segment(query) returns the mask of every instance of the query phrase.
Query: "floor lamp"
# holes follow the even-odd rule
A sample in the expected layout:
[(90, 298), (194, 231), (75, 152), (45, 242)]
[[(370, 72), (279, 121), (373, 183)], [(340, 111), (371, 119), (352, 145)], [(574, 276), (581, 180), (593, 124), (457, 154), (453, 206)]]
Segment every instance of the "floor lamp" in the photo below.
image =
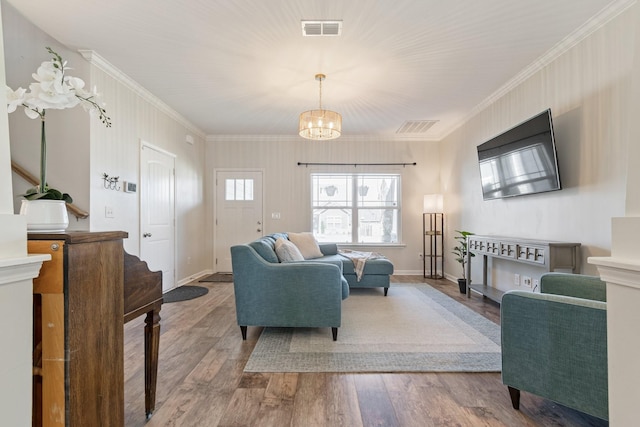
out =
[[(423, 221), (423, 274), (424, 278), (439, 279), (444, 279), (444, 227), (443, 198), (442, 194), (430, 194), (424, 196)], [(429, 275), (427, 275), (427, 257), (429, 260)], [(440, 274), (438, 274), (438, 261), (440, 258)], [(427, 246), (429, 250), (427, 254)]]

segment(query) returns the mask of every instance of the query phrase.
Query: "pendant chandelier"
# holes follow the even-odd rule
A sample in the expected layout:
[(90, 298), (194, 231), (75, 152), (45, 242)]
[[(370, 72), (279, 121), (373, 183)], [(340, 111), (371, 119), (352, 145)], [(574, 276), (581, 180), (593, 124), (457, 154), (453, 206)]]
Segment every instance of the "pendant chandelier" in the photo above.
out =
[(322, 109), (322, 81), (327, 77), (323, 74), (316, 74), (315, 79), (319, 81), (319, 109), (306, 111), (300, 114), (299, 121), (299, 135), (304, 138), (314, 140), (328, 140), (337, 138), (341, 135), (342, 121), (342, 117), (339, 113), (329, 110)]

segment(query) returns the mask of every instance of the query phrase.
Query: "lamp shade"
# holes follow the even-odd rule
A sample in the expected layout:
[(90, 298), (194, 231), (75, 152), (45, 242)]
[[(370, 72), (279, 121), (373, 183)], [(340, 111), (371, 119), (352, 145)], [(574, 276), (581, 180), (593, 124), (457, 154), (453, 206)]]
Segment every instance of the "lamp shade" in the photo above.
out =
[(424, 196), (423, 213), (443, 213), (443, 194), (429, 194)]
[(342, 128), (342, 117), (339, 113), (329, 110), (311, 110), (300, 113), (299, 124), (299, 135), (306, 139), (321, 140), (328, 140), (340, 137)]

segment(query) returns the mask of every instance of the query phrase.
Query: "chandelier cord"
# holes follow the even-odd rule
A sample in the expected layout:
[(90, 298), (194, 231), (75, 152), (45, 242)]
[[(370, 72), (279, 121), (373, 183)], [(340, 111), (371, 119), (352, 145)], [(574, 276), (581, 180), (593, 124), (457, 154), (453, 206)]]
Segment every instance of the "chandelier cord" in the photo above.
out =
[(323, 78), (321, 76), (319, 79), (319, 110), (322, 110), (322, 82)]

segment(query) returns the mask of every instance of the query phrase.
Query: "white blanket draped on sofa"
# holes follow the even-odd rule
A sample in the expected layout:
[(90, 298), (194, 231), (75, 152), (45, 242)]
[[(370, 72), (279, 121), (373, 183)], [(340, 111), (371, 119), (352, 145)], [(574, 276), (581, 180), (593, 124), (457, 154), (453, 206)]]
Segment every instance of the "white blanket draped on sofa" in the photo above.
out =
[(365, 264), (368, 259), (375, 259), (384, 258), (384, 255), (378, 253), (372, 252), (355, 251), (347, 249), (341, 249), (337, 252), (341, 255), (351, 259), (354, 265), (354, 270), (356, 275), (357, 281), (360, 281), (364, 272)]

